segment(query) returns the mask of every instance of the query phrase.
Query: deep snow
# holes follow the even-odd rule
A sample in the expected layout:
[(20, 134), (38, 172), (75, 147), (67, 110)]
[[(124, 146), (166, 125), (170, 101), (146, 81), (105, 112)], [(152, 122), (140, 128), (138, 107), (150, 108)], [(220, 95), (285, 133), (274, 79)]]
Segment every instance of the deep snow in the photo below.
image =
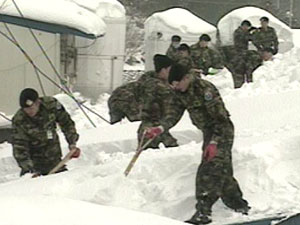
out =
[[(94, 115), (90, 114), (98, 127), (93, 129), (83, 114), (69, 98), (63, 95), (57, 97), (67, 108), (76, 122), (80, 135), (79, 146), (82, 150), (82, 157), (68, 163), (69, 172), (33, 179), (28, 176), (18, 178), (19, 170), (12, 156), (11, 146), (6, 143), (0, 145), (0, 213), (1, 224), (12, 225), (53, 224), (57, 225), (98, 224), (148, 225), (161, 224), (170, 225), (183, 224), (179, 221), (187, 219), (194, 213), (195, 174), (201, 159), (201, 150), (202, 138), (201, 133), (192, 125), (186, 113), (182, 119), (171, 131), (179, 140), (180, 147), (144, 151), (127, 178), (123, 173), (136, 148), (136, 131), (140, 122), (131, 123), (127, 121), (111, 126)], [(213, 225), (249, 220), (279, 213), (290, 214), (300, 212), (300, 180), (299, 176), (300, 164), (299, 148), (300, 144), (300, 90), (299, 75), (300, 48), (295, 48), (284, 54), (278, 54), (273, 61), (267, 62), (254, 72), (254, 83), (244, 85), (241, 89), (235, 90), (230, 87), (230, 77), (225, 70), (214, 77), (205, 77), (217, 85), (234, 122), (236, 136), (233, 149), (233, 161), (235, 176), (238, 180), (246, 198), (252, 207), (249, 216), (240, 215), (225, 207), (220, 200), (215, 204), (213, 210)], [(105, 94), (94, 105), (86, 104), (108, 119), (106, 102), (109, 95)], [(65, 141), (62, 141), (63, 151), (67, 152)], [(77, 99), (82, 97), (77, 93)]]

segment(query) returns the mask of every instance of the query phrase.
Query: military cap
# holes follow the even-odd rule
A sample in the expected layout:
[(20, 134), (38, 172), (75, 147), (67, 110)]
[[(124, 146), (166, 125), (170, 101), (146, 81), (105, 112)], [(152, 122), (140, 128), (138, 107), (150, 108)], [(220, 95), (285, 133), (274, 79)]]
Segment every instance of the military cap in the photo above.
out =
[(209, 35), (207, 34), (202, 34), (199, 38), (200, 41), (204, 41), (208, 42), (212, 40), (211, 39)]
[(269, 22), (269, 18), (265, 16), (264, 16), (260, 18), (260, 21), (263, 22)]
[(179, 52), (180, 51), (186, 51), (190, 52), (190, 48), (187, 44), (183, 43), (178, 47)]
[(250, 21), (248, 20), (243, 20), (241, 24), (241, 26), (246, 26), (251, 27), (252, 25)]
[(186, 74), (188, 74), (188, 69), (184, 66), (180, 64), (176, 63), (178, 64), (171, 65), (173, 66), (171, 67), (168, 79), (168, 81), (171, 85), (173, 81), (181, 81)]
[(158, 72), (163, 68), (166, 68), (172, 65), (173, 61), (167, 56), (166, 55), (156, 54), (153, 59), (155, 68), (155, 71)]
[(181, 41), (181, 37), (177, 35), (173, 35), (171, 38), (171, 41), (174, 42), (180, 42)]
[(38, 99), (39, 95), (38, 97), (38, 92), (35, 90), (31, 88), (27, 88), (23, 90), (22, 91), (20, 95), (19, 101), (21, 108), (24, 108), (32, 106), (34, 102)]

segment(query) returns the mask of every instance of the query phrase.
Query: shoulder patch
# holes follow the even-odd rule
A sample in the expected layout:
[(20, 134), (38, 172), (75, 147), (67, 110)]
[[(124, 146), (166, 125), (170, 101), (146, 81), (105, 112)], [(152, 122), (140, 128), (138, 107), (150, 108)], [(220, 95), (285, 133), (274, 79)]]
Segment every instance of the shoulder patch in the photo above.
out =
[(204, 94), (204, 99), (207, 101), (211, 101), (213, 99), (213, 95), (211, 91), (206, 91)]
[(60, 102), (58, 100), (56, 103), (56, 108), (57, 110), (61, 110), (62, 108), (62, 106)]

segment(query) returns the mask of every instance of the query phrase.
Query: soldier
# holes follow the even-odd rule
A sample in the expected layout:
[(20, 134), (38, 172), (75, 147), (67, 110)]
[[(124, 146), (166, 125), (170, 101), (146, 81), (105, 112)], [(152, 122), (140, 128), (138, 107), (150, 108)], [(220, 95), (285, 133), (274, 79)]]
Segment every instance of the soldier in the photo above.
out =
[(190, 47), (186, 44), (184, 43), (180, 45), (178, 49), (179, 55), (178, 60), (177, 58), (176, 63), (180, 64), (184, 66), (189, 70), (193, 69), (192, 68), (193, 63), (192, 59), (190, 55)]
[(178, 58), (178, 48), (180, 44), (181, 38), (181, 37), (177, 35), (173, 35), (171, 38), (171, 43), (168, 49), (167, 50), (166, 55), (171, 59), (174, 61), (176, 61)]
[(244, 20), (238, 28), (234, 31), (233, 38), (234, 42), (234, 46), (237, 51), (238, 52), (248, 50), (250, 38), (250, 35), (249, 30), (251, 29), (251, 25), (250, 21), (246, 20)]
[[(192, 76), (179, 64), (172, 66), (169, 77), (169, 81), (174, 88), (181, 103), (181, 112), (185, 109), (188, 111), (192, 122), (197, 128), (201, 130), (203, 134), (202, 161), (199, 166), (196, 178), (196, 212), (191, 219), (185, 222), (196, 224), (206, 224), (211, 222), (211, 211), (213, 205), (220, 197), (225, 205), (237, 212), (247, 214), (250, 208), (247, 201), (242, 198), (242, 192), (237, 181), (233, 176), (232, 158), (231, 149), (233, 144), (234, 134), (234, 127), (229, 114), (216, 87), (211, 83), (198, 77)], [(171, 116), (166, 116), (166, 120), (162, 119), (159, 126), (149, 128), (146, 135), (154, 137), (158, 136), (162, 131), (168, 129), (174, 122)]]
[[(30, 172), (33, 178), (40, 175), (47, 175), (61, 160), (62, 154), (58, 135), (56, 131), (57, 126), (57, 122), (64, 134), (70, 150), (76, 150), (72, 157), (74, 158), (78, 158), (80, 154), (80, 149), (76, 147), (79, 136), (77, 133), (74, 123), (62, 104), (52, 97), (43, 97), (39, 98), (37, 91), (30, 88), (26, 88), (21, 92), (19, 102), (21, 107), (14, 116), (12, 120), (13, 135), (12, 136), (13, 155), (21, 169), (20, 176)], [(67, 169), (64, 165), (58, 172), (66, 171)]]
[(271, 48), (273, 49), (273, 53), (274, 55), (278, 53), (278, 44), (279, 46), (278, 38), (276, 32), (274, 28), (269, 26), (269, 18), (267, 17), (260, 17), (261, 27), (256, 30), (253, 34), (252, 42), (256, 47), (259, 52), (266, 48)]
[(203, 74), (207, 75), (209, 70), (209, 68), (222, 69), (224, 66), (222, 58), (220, 54), (212, 49), (208, 47), (208, 45), (211, 40), (210, 36), (206, 34), (202, 34), (204, 35), (201, 35), (198, 42), (190, 47), (191, 51), (191, 55), (193, 62), (193, 68), (202, 70)]
[(247, 20), (243, 20), (240, 27), (235, 30), (233, 35), (234, 41), (234, 47), (231, 59), (229, 61), (226, 66), (232, 74), (233, 79), (235, 88), (239, 88), (246, 82), (252, 82), (253, 80), (252, 76), (252, 72), (260, 65), (262, 61), (260, 56), (257, 51), (252, 50), (248, 50), (249, 44), (249, 40), (250, 42), (252, 36), (249, 31), (251, 29), (255, 29), (257, 28), (251, 27), (251, 23)]
[(113, 124), (119, 122), (125, 117), (131, 122), (140, 120), (140, 102), (139, 97), (137, 93), (139, 84), (138, 82), (130, 82), (115, 89), (112, 93), (108, 100), (108, 105), (110, 117), (110, 123)]
[[(175, 99), (175, 94), (174, 92), (168, 83), (168, 79), (169, 71), (171, 67), (172, 61), (168, 56), (158, 54), (154, 56), (154, 60), (155, 72), (154, 71), (140, 78), (140, 79), (144, 79), (140, 86), (140, 94), (142, 101), (142, 109), (141, 120), (142, 122), (138, 130), (138, 137), (139, 143), (143, 136), (144, 131), (149, 127), (157, 126), (160, 122), (163, 119), (175, 108), (178, 103)], [(173, 125), (169, 127), (158, 137), (153, 140), (146, 148), (159, 148), (159, 143), (163, 143), (167, 147), (174, 147), (178, 146), (177, 141), (168, 131), (171, 127), (177, 123), (181, 117), (183, 112), (179, 114), (174, 113), (173, 120), (175, 121)], [(143, 144), (152, 137), (148, 136), (144, 140)], [(170, 104), (173, 107), (165, 107)]]

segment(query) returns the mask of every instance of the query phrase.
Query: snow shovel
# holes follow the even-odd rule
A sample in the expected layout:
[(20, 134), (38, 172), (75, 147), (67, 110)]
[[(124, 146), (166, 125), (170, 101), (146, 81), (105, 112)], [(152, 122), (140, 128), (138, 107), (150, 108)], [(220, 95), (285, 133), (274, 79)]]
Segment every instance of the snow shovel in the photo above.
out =
[(143, 145), (142, 144), (145, 136), (145, 132), (144, 132), (140, 142), (138, 148), (135, 153), (127, 167), (125, 171), (124, 172), (125, 176), (127, 177), (133, 167), (139, 156), (141, 154), (145, 147), (146, 147), (151, 143), (154, 138), (150, 139)]
[(73, 154), (75, 153), (77, 149), (75, 148), (71, 150), (70, 150), (68, 154), (52, 169), (48, 174), (49, 175), (56, 173), (59, 169), (63, 166), (71, 159)]

